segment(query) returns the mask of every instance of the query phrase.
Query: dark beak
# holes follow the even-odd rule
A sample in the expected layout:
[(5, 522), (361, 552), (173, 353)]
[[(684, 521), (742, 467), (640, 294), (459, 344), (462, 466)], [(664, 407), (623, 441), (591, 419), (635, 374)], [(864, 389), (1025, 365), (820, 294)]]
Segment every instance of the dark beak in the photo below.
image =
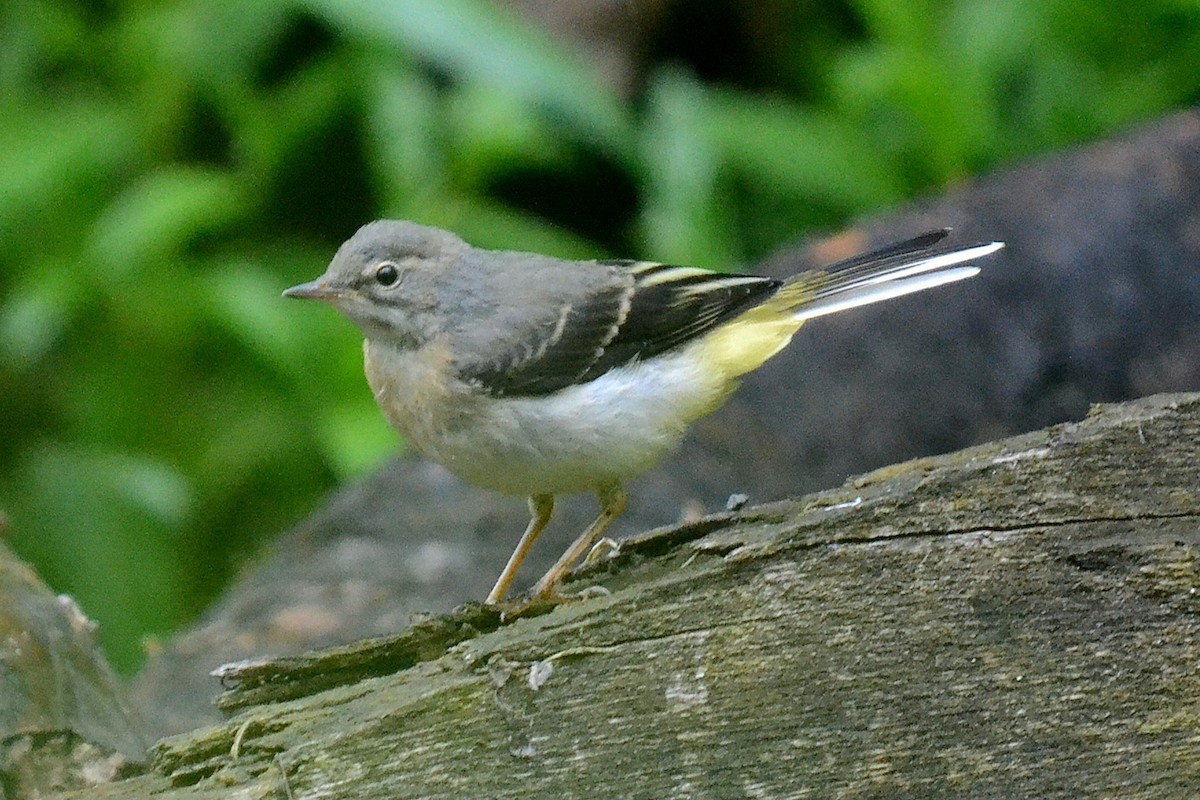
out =
[(302, 299), (329, 300), (342, 294), (341, 290), (324, 283), (321, 278), (286, 289), (283, 293), (284, 297)]

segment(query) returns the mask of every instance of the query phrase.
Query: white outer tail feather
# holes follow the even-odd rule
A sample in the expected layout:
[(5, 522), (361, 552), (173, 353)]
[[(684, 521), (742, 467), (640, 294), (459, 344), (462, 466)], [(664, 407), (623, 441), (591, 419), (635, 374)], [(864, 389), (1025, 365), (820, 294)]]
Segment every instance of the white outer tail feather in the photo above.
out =
[(908, 265), (864, 278), (837, 289), (829, 295), (812, 301), (794, 310), (792, 318), (802, 321), (894, 298), (972, 277), (980, 272), (980, 267), (966, 266), (948, 269), (954, 265), (984, 257), (1002, 248), (1004, 243), (995, 242), (926, 258)]

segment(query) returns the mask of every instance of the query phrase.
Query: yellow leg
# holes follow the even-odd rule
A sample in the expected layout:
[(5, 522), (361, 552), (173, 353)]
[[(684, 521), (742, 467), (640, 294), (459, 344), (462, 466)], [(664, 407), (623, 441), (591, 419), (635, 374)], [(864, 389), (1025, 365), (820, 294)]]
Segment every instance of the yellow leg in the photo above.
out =
[(531, 520), (485, 602), (489, 604), (497, 604), (503, 600), (516, 573), (535, 541), (549, 522), (553, 511), (554, 499), (552, 495), (534, 495), (529, 498), (528, 503), (531, 515)]
[(627, 500), (627, 494), (619, 482), (614, 482), (598, 487), (597, 496), (601, 509), (599, 516), (572, 544), (560, 558), (534, 586), (530, 591), (531, 599), (537, 600), (549, 597), (553, 594), (556, 586), (563, 576), (582, 556), (588, 552), (592, 545), (604, 532), (615, 518), (624, 510)]

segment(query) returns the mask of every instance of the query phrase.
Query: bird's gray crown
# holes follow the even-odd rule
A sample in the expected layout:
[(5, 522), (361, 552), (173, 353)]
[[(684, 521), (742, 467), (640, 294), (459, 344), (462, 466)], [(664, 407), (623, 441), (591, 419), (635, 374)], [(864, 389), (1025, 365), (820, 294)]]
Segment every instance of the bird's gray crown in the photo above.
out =
[(364, 225), (342, 245), (335, 257), (334, 262), (358, 267), (386, 260), (400, 261), (406, 259), (431, 260), (460, 252), (468, 246), (461, 238), (447, 231), (402, 220), (378, 220)]

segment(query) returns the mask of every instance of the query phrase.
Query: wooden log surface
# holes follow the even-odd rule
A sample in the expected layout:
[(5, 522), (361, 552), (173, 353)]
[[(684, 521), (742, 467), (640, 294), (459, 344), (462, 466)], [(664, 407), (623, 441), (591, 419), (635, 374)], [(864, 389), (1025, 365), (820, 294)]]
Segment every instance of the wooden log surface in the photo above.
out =
[(125, 696), (124, 687), (99, 650), (93, 625), (70, 597), (54, 594), (27, 565), (18, 559), (3, 542), (4, 518), (0, 514), (0, 800), (17, 800), (55, 796), (61, 791), (113, 780), (125, 771), (138, 768), (152, 739), (137, 711)]
[(76, 797), (596, 798), (1011, 797), (1193, 798), (1200, 784), (1200, 452), (1200, 395), (1161, 395), (1126, 404), (1097, 407), (1085, 420), (867, 474), (833, 490), (659, 531), (626, 542), (617, 555), (585, 569), (566, 588), (585, 597), (508, 622), (478, 606), (420, 623), (397, 637), (226, 669), (228, 722), (160, 742), (148, 774), (79, 793)]

